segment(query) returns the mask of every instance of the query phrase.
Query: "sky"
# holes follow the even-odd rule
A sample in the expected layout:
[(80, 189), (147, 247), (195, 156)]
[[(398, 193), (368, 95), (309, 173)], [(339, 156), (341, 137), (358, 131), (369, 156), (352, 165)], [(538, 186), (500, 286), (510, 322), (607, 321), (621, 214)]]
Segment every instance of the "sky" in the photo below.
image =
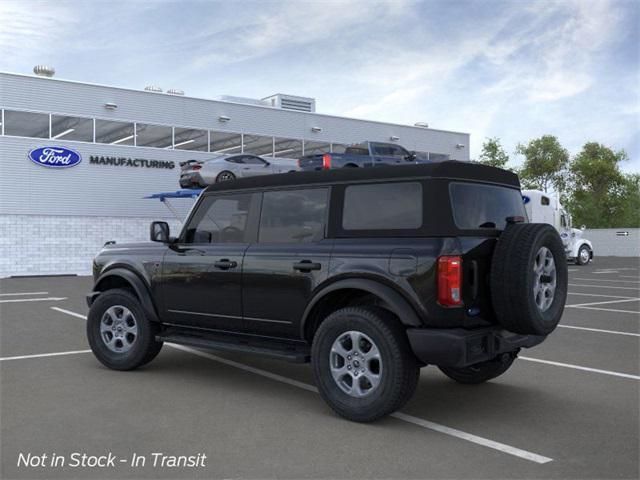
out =
[(630, 160), (621, 165), (625, 171), (640, 173), (640, 0), (486, 1), (327, 0), (323, 1), (131, 1), (0, 0), (0, 71), (30, 74), (35, 64), (53, 65), (59, 78), (139, 89), (150, 84), (184, 90), (188, 96), (211, 98), (227, 95), (261, 98), (277, 92), (316, 98), (318, 113), (405, 124), (425, 121), (433, 128), (471, 133), (471, 158), (478, 158), (485, 138), (498, 136), (516, 166), (523, 160), (514, 153), (517, 144), (545, 134), (554, 134), (573, 156), (587, 140), (627, 151)]

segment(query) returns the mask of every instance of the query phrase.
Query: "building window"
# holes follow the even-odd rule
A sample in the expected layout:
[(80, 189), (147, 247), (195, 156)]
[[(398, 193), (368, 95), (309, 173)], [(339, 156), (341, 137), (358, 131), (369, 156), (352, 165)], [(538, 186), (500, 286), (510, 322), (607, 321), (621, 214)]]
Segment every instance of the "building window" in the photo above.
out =
[(236, 133), (220, 132), (210, 131), (210, 152), (224, 154), (234, 154), (242, 152), (242, 135)]
[(402, 182), (400, 183), (392, 183), (348, 186), (345, 191), (342, 222), (344, 230), (379, 230), (402, 229), (416, 229), (422, 227), (422, 187), (420, 183), (414, 182)]
[(276, 137), (274, 140), (274, 144), (275, 146), (273, 155), (276, 157), (288, 158), (292, 158), (299, 159), (302, 155), (302, 148), (303, 142), (300, 140), (284, 138), (280, 138)]
[(172, 127), (147, 124), (136, 123), (136, 145), (142, 147), (171, 148), (173, 139), (173, 131)]
[(206, 130), (202, 130), (183, 128), (176, 127), (174, 130), (174, 149), (198, 151), (208, 151), (208, 133)]
[(265, 243), (307, 243), (319, 240), (323, 238), (327, 206), (328, 189), (324, 188), (317, 188), (313, 189), (275, 191), (264, 193), (260, 220), (259, 241)]
[(38, 138), (49, 138), (49, 114), (4, 110), (4, 134), (11, 136), (20, 136)]
[(116, 121), (95, 119), (95, 141), (98, 143), (125, 145), (134, 145), (134, 124), (132, 123)]
[(244, 153), (249, 153), (254, 155), (267, 156), (273, 156), (273, 137), (254, 135), (244, 135)]
[(304, 155), (309, 155), (322, 154), (331, 152), (331, 144), (327, 142), (322, 142), (308, 141), (304, 140)]
[(51, 139), (56, 139), (89, 142), (93, 142), (93, 119), (58, 115), (52, 115), (51, 120)]
[(450, 155), (447, 154), (429, 153), (429, 160), (432, 162), (438, 162), (447, 161), (450, 159)]

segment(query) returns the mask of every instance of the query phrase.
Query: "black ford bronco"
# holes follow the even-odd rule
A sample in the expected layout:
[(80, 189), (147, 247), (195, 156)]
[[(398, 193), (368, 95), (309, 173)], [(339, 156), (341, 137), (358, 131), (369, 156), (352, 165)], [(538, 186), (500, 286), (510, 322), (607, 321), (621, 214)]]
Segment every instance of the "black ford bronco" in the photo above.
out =
[(554, 330), (563, 312), (567, 291), (567, 267), (562, 241), (551, 225), (527, 223), (517, 175), (503, 170), (470, 163), (446, 162), (434, 164), (292, 173), (242, 179), (213, 185), (202, 192), (177, 238), (171, 236), (166, 222), (151, 223), (151, 243), (106, 245), (94, 260), (95, 287), (89, 295), (88, 340), (97, 358), (110, 369), (129, 370), (151, 362), (165, 341), (199, 348), (253, 353), (295, 362), (311, 362), (319, 392), (335, 412), (353, 421), (373, 421), (400, 408), (413, 395), (421, 366), (434, 365), (456, 382), (479, 383), (499, 376), (512, 365), (520, 349), (536, 346)]

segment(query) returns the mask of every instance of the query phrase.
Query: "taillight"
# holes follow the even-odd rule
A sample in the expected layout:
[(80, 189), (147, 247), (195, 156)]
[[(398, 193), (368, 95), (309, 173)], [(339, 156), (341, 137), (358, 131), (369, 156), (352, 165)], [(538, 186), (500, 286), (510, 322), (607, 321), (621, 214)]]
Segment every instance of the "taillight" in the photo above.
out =
[(460, 256), (443, 256), (438, 258), (438, 271), (437, 275), (438, 283), (438, 303), (444, 306), (456, 306), (462, 304), (461, 292), (462, 278), (462, 260)]
[(302, 161), (303, 160), (299, 159), (298, 158), (297, 163), (298, 168), (301, 168), (302, 166)]
[(332, 158), (330, 154), (327, 153), (323, 155), (322, 160), (323, 161), (322, 168), (325, 169), (331, 169), (331, 164)]
[(193, 170), (199, 170), (203, 167), (200, 165), (195, 165), (190, 168)]

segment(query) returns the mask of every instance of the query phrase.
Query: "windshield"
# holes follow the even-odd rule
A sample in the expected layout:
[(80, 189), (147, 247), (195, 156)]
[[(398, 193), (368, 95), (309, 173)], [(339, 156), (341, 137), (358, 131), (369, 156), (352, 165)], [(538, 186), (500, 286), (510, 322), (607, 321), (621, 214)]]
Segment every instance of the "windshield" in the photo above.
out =
[(521, 216), (527, 218), (524, 207), (521, 194), (519, 190), (512, 188), (480, 184), (455, 182), (450, 184), (450, 194), (455, 223), (459, 229), (504, 229), (506, 225), (506, 218), (514, 216)]

